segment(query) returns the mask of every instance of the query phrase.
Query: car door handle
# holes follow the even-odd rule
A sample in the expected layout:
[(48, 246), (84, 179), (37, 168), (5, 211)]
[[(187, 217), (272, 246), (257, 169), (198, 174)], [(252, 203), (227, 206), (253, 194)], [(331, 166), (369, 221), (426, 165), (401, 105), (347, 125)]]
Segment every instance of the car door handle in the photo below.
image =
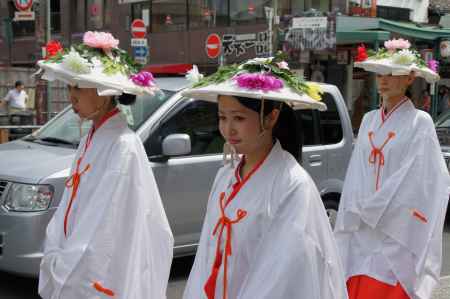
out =
[(310, 155), (308, 158), (310, 163), (314, 163), (321, 162), (322, 160), (321, 155), (315, 154), (317, 155)]

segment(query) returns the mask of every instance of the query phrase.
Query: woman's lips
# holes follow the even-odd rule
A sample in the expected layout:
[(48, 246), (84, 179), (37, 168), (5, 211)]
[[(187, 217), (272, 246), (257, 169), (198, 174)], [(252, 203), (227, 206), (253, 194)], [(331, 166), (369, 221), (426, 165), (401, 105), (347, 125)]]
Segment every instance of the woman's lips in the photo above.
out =
[(239, 141), (241, 140), (233, 139), (229, 139), (228, 142), (229, 143), (233, 145), (235, 145), (241, 142)]

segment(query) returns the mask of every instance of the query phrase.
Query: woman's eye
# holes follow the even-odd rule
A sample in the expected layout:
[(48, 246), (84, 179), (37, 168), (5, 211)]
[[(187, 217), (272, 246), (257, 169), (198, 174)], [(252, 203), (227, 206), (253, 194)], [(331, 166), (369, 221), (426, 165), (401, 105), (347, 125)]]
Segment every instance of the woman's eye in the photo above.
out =
[(242, 121), (246, 119), (245, 118), (241, 116), (236, 116), (235, 115), (234, 120), (238, 121)]
[(222, 121), (226, 120), (226, 117), (224, 116), (220, 116), (219, 114), (218, 118), (221, 122)]

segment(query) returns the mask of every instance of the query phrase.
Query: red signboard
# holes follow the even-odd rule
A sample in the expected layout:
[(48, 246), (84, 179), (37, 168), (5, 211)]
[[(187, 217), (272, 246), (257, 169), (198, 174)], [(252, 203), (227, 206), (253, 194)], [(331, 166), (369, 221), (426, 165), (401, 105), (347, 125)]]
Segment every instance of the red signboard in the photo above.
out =
[(219, 55), (221, 51), (221, 40), (218, 34), (210, 34), (207, 38), (205, 47), (207, 56), (212, 59), (217, 58)]
[(33, 4), (33, 0), (15, 0), (14, 2), (17, 9), (17, 10), (21, 11), (25, 11), (30, 10)]
[(145, 38), (146, 36), (146, 27), (144, 21), (140, 19), (137, 19), (133, 21), (131, 25), (131, 33), (134, 38)]

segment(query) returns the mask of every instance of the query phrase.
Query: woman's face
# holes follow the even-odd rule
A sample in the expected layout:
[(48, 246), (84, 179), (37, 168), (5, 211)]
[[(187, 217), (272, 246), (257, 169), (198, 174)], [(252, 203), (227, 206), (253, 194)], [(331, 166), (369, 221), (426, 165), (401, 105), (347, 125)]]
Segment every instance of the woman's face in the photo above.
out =
[(96, 89), (92, 88), (85, 88), (69, 87), (69, 94), (70, 100), (72, 104), (72, 108), (74, 112), (78, 114), (80, 118), (89, 119), (97, 114), (98, 111), (108, 103), (104, 101), (109, 101), (109, 98), (105, 97), (98, 96)]
[(401, 96), (405, 94), (406, 90), (410, 84), (414, 81), (414, 74), (399, 76), (385, 75), (377, 75), (377, 85), (379, 93), (381, 96), (388, 98), (396, 96)]
[(271, 142), (272, 138), (272, 130), (278, 117), (279, 110), (273, 110), (270, 114), (265, 117), (265, 134), (261, 135), (263, 131), (261, 127), (260, 114), (242, 105), (238, 100), (231, 96), (220, 96), (218, 104), (219, 126), (219, 130), (226, 141), (233, 146), (234, 146), (238, 153), (245, 154), (256, 152), (264, 142)]

